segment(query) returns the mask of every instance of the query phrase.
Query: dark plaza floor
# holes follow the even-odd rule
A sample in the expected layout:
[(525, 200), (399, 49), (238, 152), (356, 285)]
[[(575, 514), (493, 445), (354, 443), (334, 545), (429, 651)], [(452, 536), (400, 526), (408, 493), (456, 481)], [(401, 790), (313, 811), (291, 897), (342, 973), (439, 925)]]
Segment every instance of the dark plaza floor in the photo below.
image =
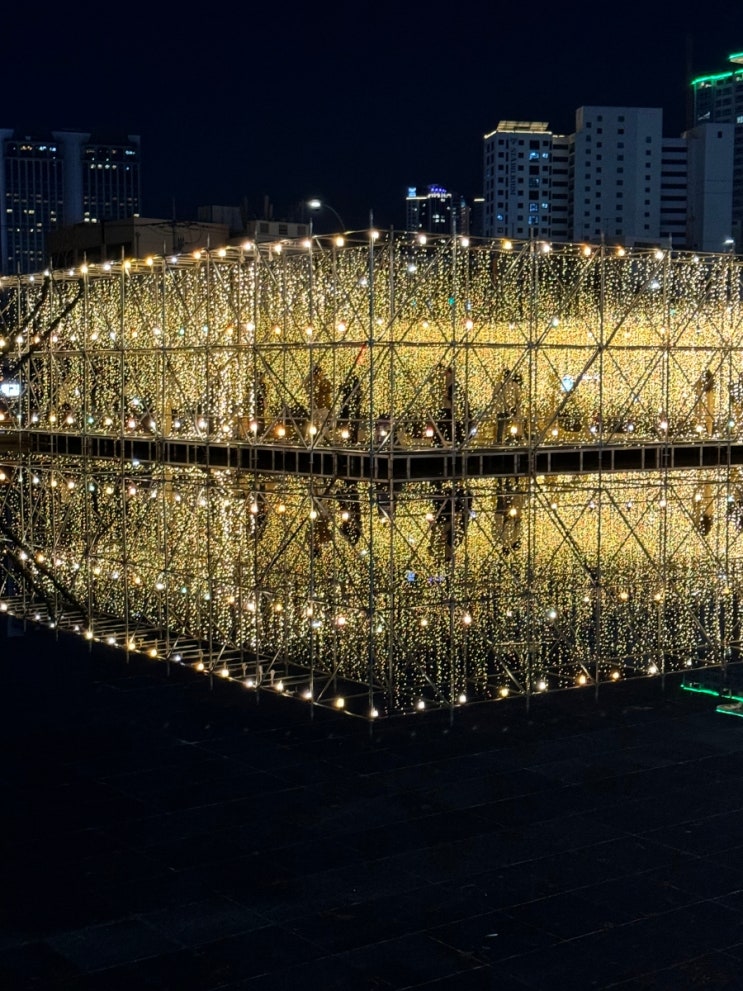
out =
[(453, 721), (428, 714), (369, 726), (334, 713), (309, 714), (304, 704), (265, 696), (259, 704), (238, 685), (210, 681), (190, 671), (134, 661), (80, 644), (56, 644), (47, 632), (0, 640), (2, 779), (0, 988), (102, 991), (242, 989), (554, 989), (640, 989), (743, 988), (743, 720), (715, 713), (715, 698), (683, 692), (675, 679), (612, 686), (596, 701), (591, 691), (540, 698), (528, 715), (521, 699), (469, 709)]

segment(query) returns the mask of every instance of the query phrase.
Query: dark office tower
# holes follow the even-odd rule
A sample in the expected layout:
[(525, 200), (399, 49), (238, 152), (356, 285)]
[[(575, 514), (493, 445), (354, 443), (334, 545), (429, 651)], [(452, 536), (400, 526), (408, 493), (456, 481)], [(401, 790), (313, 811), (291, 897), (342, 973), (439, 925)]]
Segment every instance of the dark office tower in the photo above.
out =
[(735, 125), (734, 144), (733, 189), (732, 217), (733, 223), (731, 234), (739, 252), (743, 247), (743, 52), (728, 56), (728, 68), (715, 74), (700, 76), (691, 81), (693, 104), (693, 123), (725, 123)]
[(140, 206), (140, 158), (139, 139), (130, 136), (124, 141), (110, 141), (100, 140), (86, 135), (79, 146), (79, 159), (76, 155), (74, 160), (82, 162), (82, 220), (92, 222), (108, 219), (123, 219), (139, 212)]
[(64, 206), (64, 166), (61, 148), (51, 136), (45, 139), (19, 138), (11, 131), (3, 131), (0, 161), (0, 196), (2, 205), (0, 215), (0, 245), (3, 274), (41, 270), (45, 263), (45, 233), (61, 224)]
[(406, 199), (406, 230), (424, 233), (436, 233), (448, 235), (456, 232), (463, 233), (462, 215), (464, 207), (462, 198), (439, 185), (428, 185), (424, 192), (419, 193), (416, 187), (408, 187)]
[(3, 274), (27, 273), (44, 269), (47, 264), (46, 235), (60, 227), (82, 222), (92, 223), (130, 217), (141, 211), (140, 136), (130, 135), (111, 138), (86, 132), (55, 131), (45, 135), (27, 135), (13, 129), (0, 129), (0, 265)]

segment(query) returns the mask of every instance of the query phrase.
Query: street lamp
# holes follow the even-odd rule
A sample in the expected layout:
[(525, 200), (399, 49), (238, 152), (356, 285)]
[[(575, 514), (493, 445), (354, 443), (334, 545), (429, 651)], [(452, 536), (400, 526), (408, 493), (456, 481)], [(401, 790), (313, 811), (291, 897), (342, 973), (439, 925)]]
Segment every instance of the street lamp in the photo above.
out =
[(734, 238), (728, 236), (723, 243), (726, 249), (727, 253), (731, 254), (735, 254), (736, 243)]
[[(340, 230), (344, 231), (346, 226), (343, 220), (337, 211), (330, 205), (316, 198), (314, 198), (307, 201), (307, 205), (310, 211), (316, 212), (322, 209), (330, 211), (335, 217), (340, 225)], [(312, 215), (310, 215), (310, 234), (312, 234)]]

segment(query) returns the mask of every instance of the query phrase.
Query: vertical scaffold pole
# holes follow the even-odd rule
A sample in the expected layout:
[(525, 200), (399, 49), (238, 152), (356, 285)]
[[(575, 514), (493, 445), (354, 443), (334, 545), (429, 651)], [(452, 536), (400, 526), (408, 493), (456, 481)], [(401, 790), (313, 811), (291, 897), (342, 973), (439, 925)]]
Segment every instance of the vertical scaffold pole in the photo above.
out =
[(603, 369), (605, 340), (606, 270), (606, 248), (602, 233), (599, 255), (599, 316), (598, 365), (599, 385), (598, 408), (598, 441), (599, 453), (597, 479), (597, 520), (595, 570), (595, 637), (596, 651), (594, 673), (594, 699), (598, 702), (603, 663), (603, 599), (604, 595), (602, 561), (602, 526), (604, 509), (603, 486), (603, 464), (600, 451), (604, 444), (604, 424)]
[[(369, 359), (368, 421), (369, 481), (368, 488), (369, 534), (368, 574), (367, 670), (368, 698), (368, 711), (370, 719), (374, 708), (373, 688), (375, 665), (375, 646), (374, 642), (376, 622), (375, 597), (374, 511), (376, 467), (374, 426), (375, 420), (374, 366), (375, 356), (374, 338), (375, 330), (375, 245), (376, 233), (374, 229), (373, 212), (369, 212), (368, 257), (368, 330), (367, 347)], [(390, 670), (390, 687), (393, 683), (393, 670)]]

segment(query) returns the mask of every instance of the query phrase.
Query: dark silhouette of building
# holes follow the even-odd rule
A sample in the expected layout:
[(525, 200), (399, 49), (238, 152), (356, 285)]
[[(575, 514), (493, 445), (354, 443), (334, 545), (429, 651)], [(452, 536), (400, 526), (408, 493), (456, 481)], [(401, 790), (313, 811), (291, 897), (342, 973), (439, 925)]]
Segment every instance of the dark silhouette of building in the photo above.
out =
[(136, 135), (107, 136), (77, 131), (53, 131), (46, 134), (28, 135), (18, 130), (0, 128), (0, 199), (4, 207), (0, 213), (0, 264), (3, 274), (38, 272), (49, 264), (46, 241), (49, 233), (63, 226), (81, 223), (92, 224), (139, 214), (141, 197), (140, 156), (140, 138)]

